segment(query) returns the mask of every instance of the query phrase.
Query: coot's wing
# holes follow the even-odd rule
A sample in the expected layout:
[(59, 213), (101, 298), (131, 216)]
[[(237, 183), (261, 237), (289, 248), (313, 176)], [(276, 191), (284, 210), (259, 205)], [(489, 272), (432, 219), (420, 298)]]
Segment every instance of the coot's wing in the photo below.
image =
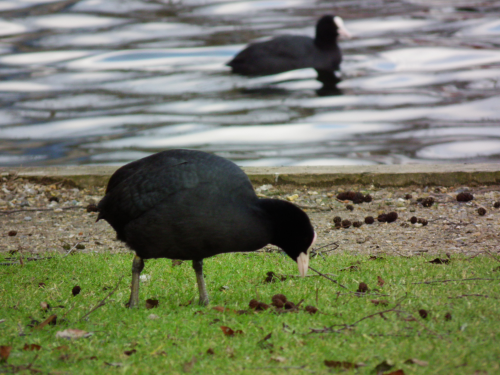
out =
[(265, 75), (278, 73), (312, 66), (313, 39), (308, 37), (287, 35), (275, 38), (265, 42), (251, 44), (237, 55), (227, 64), (232, 67), (235, 73), (250, 75)]
[(110, 179), (105, 197), (98, 204), (99, 218), (108, 221), (117, 232), (118, 238), (122, 237), (123, 226), (169, 199), (173, 200), (185, 195), (187, 191), (199, 188), (197, 194), (203, 194), (204, 184), (217, 182), (217, 188), (228, 193), (234, 186), (243, 185), (247, 194), (254, 194), (252, 186), (244, 172), (232, 162), (216, 156), (196, 151), (182, 150), (169, 150), (148, 157), (126, 165), (119, 169)]
[[(126, 165), (116, 171), (109, 181), (105, 197), (99, 202), (98, 209), (100, 213), (98, 219), (106, 219), (118, 233), (125, 224), (143, 214), (180, 189), (184, 189), (196, 182), (196, 177), (188, 171), (178, 169), (188, 162), (182, 158), (169, 156), (163, 154), (156, 154)], [(176, 180), (176, 184), (171, 183)]]

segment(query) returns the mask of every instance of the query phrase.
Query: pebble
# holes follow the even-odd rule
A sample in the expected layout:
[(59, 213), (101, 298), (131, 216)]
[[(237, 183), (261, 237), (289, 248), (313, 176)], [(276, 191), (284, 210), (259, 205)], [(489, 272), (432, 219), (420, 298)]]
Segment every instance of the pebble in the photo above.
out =
[(25, 216), (27, 217), (24, 217), (24, 221), (31, 221), (32, 219), (33, 218), (29, 216)]
[(148, 319), (152, 320), (156, 320), (159, 319), (159, 316), (155, 314), (150, 314), (148, 317)]

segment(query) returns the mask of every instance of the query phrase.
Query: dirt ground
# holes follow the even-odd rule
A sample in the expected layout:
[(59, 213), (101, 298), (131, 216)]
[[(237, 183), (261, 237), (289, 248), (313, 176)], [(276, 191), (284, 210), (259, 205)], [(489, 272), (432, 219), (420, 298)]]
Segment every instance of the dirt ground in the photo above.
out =
[[(309, 214), (318, 235), (315, 249), (334, 242), (339, 246), (332, 252), (371, 255), (389, 254), (405, 256), (428, 254), (443, 256), (460, 253), (470, 255), (481, 253), (499, 253), (500, 208), (494, 208), (494, 203), (500, 200), (500, 186), (485, 186), (470, 188), (463, 186), (454, 188), (432, 187), (378, 188), (371, 186), (334, 186), (330, 188), (319, 188), (263, 185), (255, 187), (259, 196), (286, 199), (300, 206)], [(70, 252), (129, 252), (124, 244), (116, 240), (114, 231), (105, 221), (95, 222), (97, 212), (88, 212), (87, 207), (98, 202), (104, 193), (104, 186), (81, 189), (62, 182), (45, 184), (33, 182), (5, 174), (0, 179), (0, 252), (23, 253), (27, 258), (41, 256), (48, 251), (57, 251), (63, 254)], [(338, 192), (357, 191), (368, 194), (374, 199), (369, 203), (355, 204), (337, 199)], [(359, 229), (352, 226), (336, 228), (333, 220), (336, 215), (351, 222), (360, 221), (364, 224)], [(399, 217), (394, 223), (377, 222), (378, 215), (395, 211)], [(457, 202), (457, 193), (470, 191), (475, 198), (469, 202)], [(436, 201), (429, 207), (425, 207), (419, 199), (431, 197)], [(413, 216), (427, 220), (428, 224), (417, 223), (413, 224), (408, 220)], [(367, 216), (375, 217), (375, 222), (370, 225), (363, 223)], [(477, 211), (483, 207), (487, 212), (482, 215)], [(321, 250), (333, 249), (331, 245)], [(345, 208), (350, 204), (353, 209)]]

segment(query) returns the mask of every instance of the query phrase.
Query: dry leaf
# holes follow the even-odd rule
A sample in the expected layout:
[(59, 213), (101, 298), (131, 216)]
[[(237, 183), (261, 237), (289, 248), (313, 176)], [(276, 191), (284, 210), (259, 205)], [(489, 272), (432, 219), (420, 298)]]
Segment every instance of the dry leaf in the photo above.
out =
[(57, 317), (57, 316), (58, 315), (54, 314), (50, 316), (40, 324), (34, 328), (38, 330), (44, 328), (46, 325), (51, 324), (55, 324)]
[(281, 356), (276, 356), (278, 357), (272, 357), (271, 360), (281, 363), (285, 362), (286, 360), (287, 359)]
[(374, 369), (376, 373), (387, 371), (391, 369), (394, 365), (386, 360), (384, 360), (384, 361), (378, 364)]
[(389, 373), (383, 374), (386, 375), (403, 375), (405, 374), (403, 370), (401, 369), (399, 370), (397, 370)]
[(413, 358), (405, 361), (405, 364), (415, 364), (421, 366), (428, 366), (428, 362), (426, 361), (421, 360), (414, 358)]
[(376, 284), (381, 287), (385, 284), (385, 281), (379, 276), (377, 276), (378, 283)]
[(305, 307), (305, 310), (311, 314), (312, 316), (312, 314), (316, 314), (318, 311), (318, 309), (316, 307), (309, 305)]
[(361, 367), (357, 364), (345, 361), (336, 361), (330, 360), (332, 361), (326, 360), (325, 359), (324, 364), (328, 367), (332, 368), (336, 368), (351, 369)]
[(149, 309), (150, 309), (158, 307), (159, 301), (154, 299), (147, 299), (146, 302), (146, 308)]
[(12, 348), (12, 346), (2, 345), (0, 345), (0, 363), (3, 362), (7, 362), (9, 356)]
[(213, 309), (220, 312), (229, 312), (233, 311), (231, 309), (220, 306), (216, 306), (211, 309)]
[(380, 305), (386, 306), (390, 303), (386, 300), (378, 300), (374, 299), (370, 301), (372, 302), (372, 303), (376, 305), (377, 305), (381, 304)]
[(46, 310), (50, 309), (50, 305), (48, 303), (44, 302), (40, 302), (40, 306), (43, 312), (44, 311), (48, 311)]
[(62, 331), (58, 331), (56, 334), (56, 338), (76, 339), (81, 338), (85, 338), (90, 336), (93, 334), (86, 331), (81, 330), (77, 329), (67, 329)]
[(116, 367), (121, 367), (122, 365), (122, 363), (116, 362), (104, 362), (104, 364), (109, 366)]
[(124, 351), (124, 354), (128, 356), (132, 355), (132, 354), (136, 353), (137, 350), (135, 349), (130, 350)]
[(192, 360), (183, 364), (183, 371), (186, 372), (190, 372), (192, 370), (193, 366), (196, 361), (196, 359), (193, 355)]
[(434, 260), (430, 261), (429, 262), (429, 263), (436, 264), (447, 264), (451, 261), (449, 259), (439, 258), (435, 258)]
[(24, 351), (37, 351), (41, 349), (41, 346), (36, 344), (25, 344), (23, 348)]
[(223, 332), (226, 336), (234, 336), (236, 334), (243, 334), (243, 331), (239, 330), (233, 331), (230, 327), (224, 326), (222, 326), (220, 327)]

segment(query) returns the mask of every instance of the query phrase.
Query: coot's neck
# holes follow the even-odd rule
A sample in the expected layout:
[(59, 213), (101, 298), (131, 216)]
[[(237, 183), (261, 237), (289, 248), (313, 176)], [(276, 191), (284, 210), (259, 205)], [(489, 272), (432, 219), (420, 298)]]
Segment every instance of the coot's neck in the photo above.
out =
[(306, 253), (314, 238), (314, 230), (306, 213), (292, 203), (286, 201), (275, 199), (260, 199), (259, 205), (267, 217), (273, 229), (273, 233), (271, 243), (279, 247), (289, 255), (295, 261), (302, 251)]
[(330, 50), (338, 48), (337, 44), (338, 32), (337, 28), (332, 19), (327, 22), (323, 19), (318, 22), (316, 26), (316, 35), (314, 40), (314, 44), (320, 49), (325, 50)]

